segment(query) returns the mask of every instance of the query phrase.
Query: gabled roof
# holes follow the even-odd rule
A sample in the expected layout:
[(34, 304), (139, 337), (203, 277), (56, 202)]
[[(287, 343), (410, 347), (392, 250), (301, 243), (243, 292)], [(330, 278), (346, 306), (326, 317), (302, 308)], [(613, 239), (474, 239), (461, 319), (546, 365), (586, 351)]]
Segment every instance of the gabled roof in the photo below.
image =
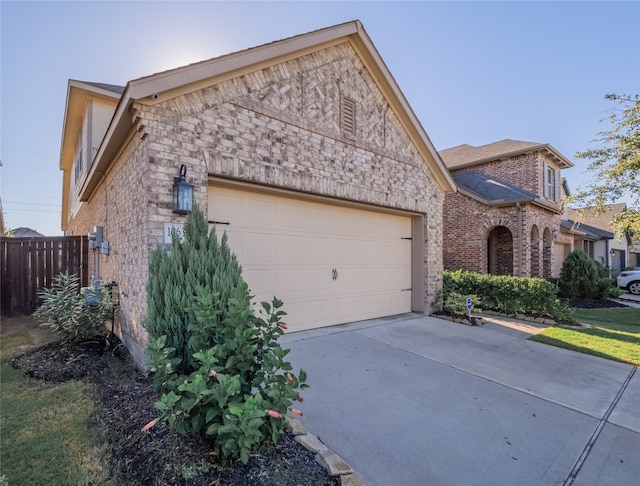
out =
[(604, 211), (598, 212), (593, 208), (571, 209), (567, 210), (568, 217), (574, 220), (588, 223), (593, 227), (605, 230), (610, 229), (613, 217), (619, 214), (627, 208), (626, 203), (617, 203), (615, 204), (605, 205)]
[(87, 201), (95, 189), (126, 138), (135, 127), (136, 120), (131, 119), (130, 109), (134, 101), (151, 105), (172, 97), (233, 78), (345, 42), (349, 42), (359, 56), (400, 121), (441, 188), (446, 192), (455, 191), (455, 183), (443, 162), (397, 84), (359, 21), (352, 21), (208, 60), (144, 77), (128, 82), (122, 95), (104, 140), (98, 150), (93, 164), (80, 192), (80, 200)]
[(557, 205), (553, 205), (543, 199), (539, 198), (536, 194), (518, 187), (510, 183), (482, 172), (470, 170), (468, 171), (454, 172), (453, 177), (458, 186), (458, 191), (483, 203), (490, 206), (503, 206), (514, 205), (517, 203), (533, 203), (558, 212)]
[(561, 166), (565, 168), (573, 167), (573, 164), (554, 148), (550, 145), (533, 142), (506, 139), (501, 141), (479, 146), (473, 146), (465, 144), (440, 151), (440, 155), (446, 166), (450, 169), (457, 169), (477, 165), (496, 160), (504, 159), (513, 156), (538, 151), (542, 151), (546, 152), (547, 156), (554, 160)]
[(580, 235), (592, 240), (597, 240), (614, 239), (615, 235), (611, 232), (604, 230), (568, 219), (561, 221), (561, 227), (568, 230), (572, 233)]

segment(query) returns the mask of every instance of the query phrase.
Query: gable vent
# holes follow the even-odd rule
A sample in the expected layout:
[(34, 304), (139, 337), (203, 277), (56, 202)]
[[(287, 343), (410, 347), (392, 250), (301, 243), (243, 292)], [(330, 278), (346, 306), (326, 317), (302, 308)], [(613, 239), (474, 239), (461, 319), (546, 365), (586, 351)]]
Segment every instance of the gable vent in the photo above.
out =
[(341, 103), (341, 125), (342, 131), (344, 136), (348, 138), (355, 138), (355, 111), (356, 107), (355, 105), (355, 101), (345, 97), (343, 97)]

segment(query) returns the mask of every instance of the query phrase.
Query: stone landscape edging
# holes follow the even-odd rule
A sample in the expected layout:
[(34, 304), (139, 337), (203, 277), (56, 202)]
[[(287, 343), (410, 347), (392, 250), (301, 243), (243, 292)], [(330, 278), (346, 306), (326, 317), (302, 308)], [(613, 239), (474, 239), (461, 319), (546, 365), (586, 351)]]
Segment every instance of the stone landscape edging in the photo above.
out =
[(364, 479), (359, 475), (355, 473), (351, 467), (338, 455), (330, 449), (315, 435), (309, 433), (302, 423), (289, 411), (286, 416), (287, 420), (287, 430), (293, 435), (296, 442), (304, 447), (308, 450), (316, 454), (315, 460), (323, 467), (331, 477), (339, 477), (341, 486), (366, 486)]

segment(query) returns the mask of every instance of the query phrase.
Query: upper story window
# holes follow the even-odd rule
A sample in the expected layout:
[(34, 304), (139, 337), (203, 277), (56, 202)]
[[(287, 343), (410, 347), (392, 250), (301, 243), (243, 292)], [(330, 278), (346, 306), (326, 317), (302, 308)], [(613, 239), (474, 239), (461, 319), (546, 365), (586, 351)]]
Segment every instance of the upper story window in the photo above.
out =
[(559, 203), (560, 197), (560, 171), (555, 169), (548, 164), (544, 164), (544, 197)]
[(78, 186), (77, 185), (82, 175), (83, 169), (83, 151), (81, 145), (77, 152), (77, 154), (74, 163), (74, 185)]

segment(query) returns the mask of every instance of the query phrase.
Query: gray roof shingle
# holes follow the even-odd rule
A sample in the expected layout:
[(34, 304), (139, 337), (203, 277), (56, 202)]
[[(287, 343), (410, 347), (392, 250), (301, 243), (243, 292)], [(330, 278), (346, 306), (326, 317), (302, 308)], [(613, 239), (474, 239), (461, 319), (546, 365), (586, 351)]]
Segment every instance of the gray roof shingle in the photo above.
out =
[(466, 171), (454, 173), (453, 176), (458, 186), (480, 197), (490, 203), (513, 203), (527, 201), (531, 201), (537, 199), (537, 195), (533, 193), (517, 187), (505, 181), (478, 171)]
[(104, 83), (90, 82), (85, 82), (86, 84), (99, 88), (114, 92), (121, 94), (124, 92), (125, 88), (124, 86), (113, 85)]
[(569, 219), (561, 221), (561, 227), (571, 230), (576, 230), (580, 232), (593, 239), (601, 240), (608, 239), (614, 239), (614, 233), (581, 223), (572, 220)]

